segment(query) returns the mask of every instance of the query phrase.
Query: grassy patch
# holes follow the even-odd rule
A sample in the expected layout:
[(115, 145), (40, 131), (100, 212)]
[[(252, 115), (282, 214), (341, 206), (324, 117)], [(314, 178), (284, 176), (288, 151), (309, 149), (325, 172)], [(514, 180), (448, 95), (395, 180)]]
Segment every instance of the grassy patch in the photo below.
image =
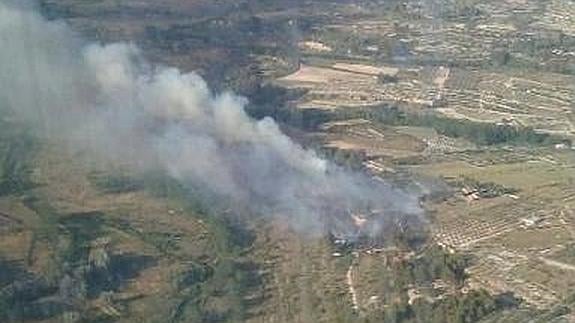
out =
[(121, 174), (109, 174), (93, 173), (88, 176), (88, 178), (93, 185), (99, 190), (107, 194), (115, 194), (132, 192), (137, 191), (141, 189), (143, 185), (141, 181), (133, 177)]

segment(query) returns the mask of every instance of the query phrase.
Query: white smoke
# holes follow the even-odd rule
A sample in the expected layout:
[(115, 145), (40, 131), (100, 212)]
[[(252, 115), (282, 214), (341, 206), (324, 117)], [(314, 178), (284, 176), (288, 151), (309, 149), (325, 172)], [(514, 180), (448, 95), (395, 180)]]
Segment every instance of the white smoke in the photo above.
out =
[(302, 148), (283, 133), (272, 119), (253, 120), (243, 111), (247, 100), (231, 93), (213, 94), (200, 76), (150, 64), (144, 60), (138, 48), (130, 44), (85, 44), (74, 35), (64, 23), (47, 21), (30, 8), (1, 3), (0, 8), (0, 105), (7, 105), (16, 115), (35, 127), (50, 140), (60, 140), (74, 149), (88, 150), (103, 159), (145, 169), (158, 168), (168, 172), (170, 176), (184, 182), (192, 182), (242, 205), (248, 205), (261, 212), (289, 218), (294, 226), (314, 230), (320, 228), (330, 212), (368, 206), (390, 212), (411, 214), (419, 212), (417, 198), (381, 183), (377, 183), (360, 174), (351, 174), (318, 157), (313, 151)]

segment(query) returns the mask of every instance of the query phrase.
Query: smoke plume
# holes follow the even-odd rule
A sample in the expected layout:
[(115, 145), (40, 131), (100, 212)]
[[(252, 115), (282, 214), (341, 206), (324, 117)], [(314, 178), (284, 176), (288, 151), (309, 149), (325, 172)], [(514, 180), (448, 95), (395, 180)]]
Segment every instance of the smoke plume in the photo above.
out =
[(347, 172), (319, 157), (312, 151), (303, 148), (281, 132), (277, 124), (270, 117), (255, 121), (243, 111), (247, 100), (232, 93), (212, 93), (201, 77), (193, 73), (185, 73), (173, 68), (154, 65), (144, 60), (137, 46), (125, 43), (107, 44), (87, 44), (79, 38), (62, 22), (47, 21), (29, 7), (5, 3), (0, 5), (0, 105), (8, 107), (18, 117), (34, 127), (49, 140), (60, 141), (73, 149), (87, 150), (108, 162), (117, 162), (141, 169), (160, 169), (182, 182), (192, 182), (241, 205), (247, 205), (259, 212), (287, 218), (294, 226), (308, 231), (320, 229), (332, 213), (367, 207), (394, 213), (414, 214), (419, 212), (417, 198), (360, 174)]

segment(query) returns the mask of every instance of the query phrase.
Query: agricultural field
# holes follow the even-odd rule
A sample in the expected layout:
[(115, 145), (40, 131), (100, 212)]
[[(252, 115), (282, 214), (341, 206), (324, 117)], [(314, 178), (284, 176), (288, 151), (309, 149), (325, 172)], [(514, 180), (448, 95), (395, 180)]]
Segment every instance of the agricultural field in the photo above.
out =
[[(486, 289), (493, 295), (509, 292), (522, 300), (522, 309), (512, 310), (506, 317), (511, 321), (523, 321), (523, 310), (550, 311), (571, 298), (575, 276), (572, 253), (575, 228), (572, 217), (575, 206), (575, 154), (570, 143), (574, 136), (575, 80), (569, 69), (573, 67), (573, 40), (570, 35), (570, 1), (536, 1), (466, 2), (467, 7), (453, 7), (446, 2), (438, 2), (433, 9), (424, 1), (410, 1), (394, 8), (390, 14), (367, 10), (349, 17), (343, 14), (333, 23), (319, 27), (310, 39), (331, 50), (320, 52), (306, 49), (299, 70), (275, 81), (279, 86), (306, 90), (294, 103), (298, 109), (326, 109), (335, 121), (326, 122), (317, 129), (326, 147), (348, 152), (342, 164), (357, 164), (358, 155), (368, 173), (411, 187), (415, 186), (431, 197), (424, 202), (431, 221), (433, 243), (454, 254), (463, 254), (470, 258), (465, 289), (472, 290)], [(416, 299), (426, 299), (429, 304), (434, 304), (434, 288), (416, 287), (407, 290), (410, 305)], [(371, 266), (366, 259), (358, 262), (358, 280), (369, 279)], [(523, 129), (525, 135), (503, 135), (495, 133), (507, 129)], [(374, 291), (373, 298), (364, 298), (365, 304), (374, 304), (381, 294)], [(341, 63), (354, 68), (341, 69)], [(361, 285), (366, 291), (372, 288)]]
[[(183, 185), (166, 174), (112, 166), (92, 156), (88, 149), (71, 153), (61, 142), (46, 140), (4, 114), (0, 114), (0, 322), (508, 322), (572, 322), (575, 318), (575, 64), (574, 0), (306, 1), (183, 1), (40, 0), (40, 8), (47, 19), (62, 19), (87, 40), (105, 43), (120, 41), (135, 42), (149, 61), (199, 73), (215, 91), (232, 90), (247, 96), (247, 110), (253, 118), (273, 117), (288, 137), (341, 167), (416, 196), (423, 211), (419, 219), (389, 218), (391, 228), (377, 236), (350, 241), (331, 232), (304, 236), (280, 218), (249, 212), (194, 185)], [(359, 228), (367, 219), (351, 214)]]

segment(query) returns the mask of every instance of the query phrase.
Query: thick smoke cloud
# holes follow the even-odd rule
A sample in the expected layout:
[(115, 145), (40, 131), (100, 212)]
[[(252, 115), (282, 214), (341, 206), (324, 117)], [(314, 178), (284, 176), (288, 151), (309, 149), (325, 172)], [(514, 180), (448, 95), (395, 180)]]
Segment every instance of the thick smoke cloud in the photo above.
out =
[(321, 229), (331, 213), (366, 207), (396, 213), (419, 213), (417, 198), (394, 189), (384, 183), (372, 181), (363, 175), (346, 172), (298, 145), (283, 133), (272, 119), (253, 120), (244, 112), (245, 99), (231, 93), (213, 94), (202, 78), (193, 73), (183, 73), (173, 68), (155, 66), (145, 61), (137, 48), (130, 44), (86, 44), (76, 37), (63, 22), (48, 22), (29, 8), (2, 3), (0, 7), (0, 104), (8, 106), (18, 118), (25, 120), (49, 140), (60, 141), (73, 149), (87, 150), (104, 160), (142, 169), (161, 169), (182, 182), (192, 182), (242, 205), (247, 205), (262, 213), (289, 218), (294, 226), (308, 231)]

